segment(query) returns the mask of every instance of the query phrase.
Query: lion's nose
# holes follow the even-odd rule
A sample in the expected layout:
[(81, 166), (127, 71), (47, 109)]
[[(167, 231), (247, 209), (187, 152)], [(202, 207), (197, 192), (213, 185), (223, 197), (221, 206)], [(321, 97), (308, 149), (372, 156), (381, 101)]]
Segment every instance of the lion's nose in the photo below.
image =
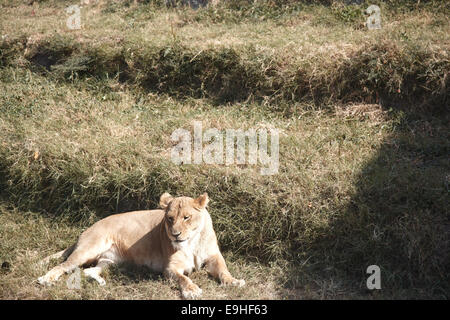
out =
[(175, 233), (172, 232), (172, 235), (177, 238), (178, 238), (179, 235), (181, 235), (181, 232)]

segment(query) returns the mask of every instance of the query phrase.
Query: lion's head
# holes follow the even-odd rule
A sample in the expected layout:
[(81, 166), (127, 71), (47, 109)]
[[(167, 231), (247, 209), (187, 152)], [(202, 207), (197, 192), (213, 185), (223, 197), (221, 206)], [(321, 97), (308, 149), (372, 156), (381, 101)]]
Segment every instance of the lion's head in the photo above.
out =
[(164, 222), (166, 231), (169, 238), (173, 242), (180, 245), (190, 239), (202, 229), (204, 221), (202, 214), (209, 201), (207, 192), (195, 199), (188, 197), (173, 197), (168, 193), (164, 193), (160, 198), (160, 206), (165, 212)]

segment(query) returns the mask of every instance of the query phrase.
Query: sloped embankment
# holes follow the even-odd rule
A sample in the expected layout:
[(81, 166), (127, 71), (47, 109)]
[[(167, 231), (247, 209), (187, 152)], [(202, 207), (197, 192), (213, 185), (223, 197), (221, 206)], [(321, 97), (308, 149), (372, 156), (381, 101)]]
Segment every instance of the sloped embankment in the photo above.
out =
[(446, 50), (432, 49), (417, 44), (400, 46), (389, 42), (364, 44), (350, 53), (327, 63), (313, 59), (298, 66), (273, 55), (261, 56), (247, 51), (245, 57), (238, 51), (228, 48), (214, 48), (199, 50), (175, 43), (171, 46), (156, 47), (126, 43), (119, 46), (95, 45), (56, 35), (52, 37), (30, 41), (25, 37), (3, 40), (0, 46), (0, 62), (3, 66), (17, 61), (36, 71), (45, 70), (47, 75), (60, 79), (72, 79), (76, 77), (118, 77), (119, 81), (139, 86), (153, 92), (166, 93), (179, 97), (206, 97), (222, 103), (253, 99), (257, 101), (267, 100), (278, 103), (305, 102), (321, 106), (337, 102), (350, 102), (383, 103), (389, 107), (415, 108), (419, 110), (440, 111), (449, 103), (449, 85), (450, 61)]

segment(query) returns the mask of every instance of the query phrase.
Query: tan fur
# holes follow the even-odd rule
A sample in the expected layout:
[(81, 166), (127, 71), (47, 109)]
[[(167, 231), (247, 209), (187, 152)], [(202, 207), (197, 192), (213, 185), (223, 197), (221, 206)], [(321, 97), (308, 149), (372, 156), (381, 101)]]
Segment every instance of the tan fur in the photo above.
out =
[(50, 270), (47, 274), (38, 279), (39, 283), (47, 285), (57, 280), (63, 274), (83, 265), (88, 265), (93, 267), (85, 270), (85, 274), (97, 280), (101, 285), (105, 284), (104, 279), (100, 277), (101, 269), (112, 263), (129, 262), (150, 267), (153, 271), (162, 272), (167, 276), (178, 281), (184, 298), (195, 298), (200, 296), (202, 291), (187, 275), (191, 272), (204, 266), (211, 276), (219, 280), (222, 284), (241, 286), (245, 284), (245, 280), (237, 280), (231, 276), (218, 246), (210, 215), (206, 209), (209, 199), (206, 193), (195, 199), (188, 197), (181, 197), (173, 198), (170, 194), (166, 193), (160, 197), (160, 210), (136, 211), (113, 215), (99, 221), (83, 232), (75, 246), (49, 257), (58, 257), (71, 252), (66, 261)]

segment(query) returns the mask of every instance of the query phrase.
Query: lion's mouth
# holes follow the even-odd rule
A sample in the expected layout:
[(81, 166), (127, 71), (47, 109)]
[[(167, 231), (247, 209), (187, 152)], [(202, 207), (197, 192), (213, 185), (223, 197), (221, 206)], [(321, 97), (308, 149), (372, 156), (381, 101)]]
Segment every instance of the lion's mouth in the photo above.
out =
[(186, 239), (178, 239), (174, 240), (174, 242), (180, 243), (186, 241)]

